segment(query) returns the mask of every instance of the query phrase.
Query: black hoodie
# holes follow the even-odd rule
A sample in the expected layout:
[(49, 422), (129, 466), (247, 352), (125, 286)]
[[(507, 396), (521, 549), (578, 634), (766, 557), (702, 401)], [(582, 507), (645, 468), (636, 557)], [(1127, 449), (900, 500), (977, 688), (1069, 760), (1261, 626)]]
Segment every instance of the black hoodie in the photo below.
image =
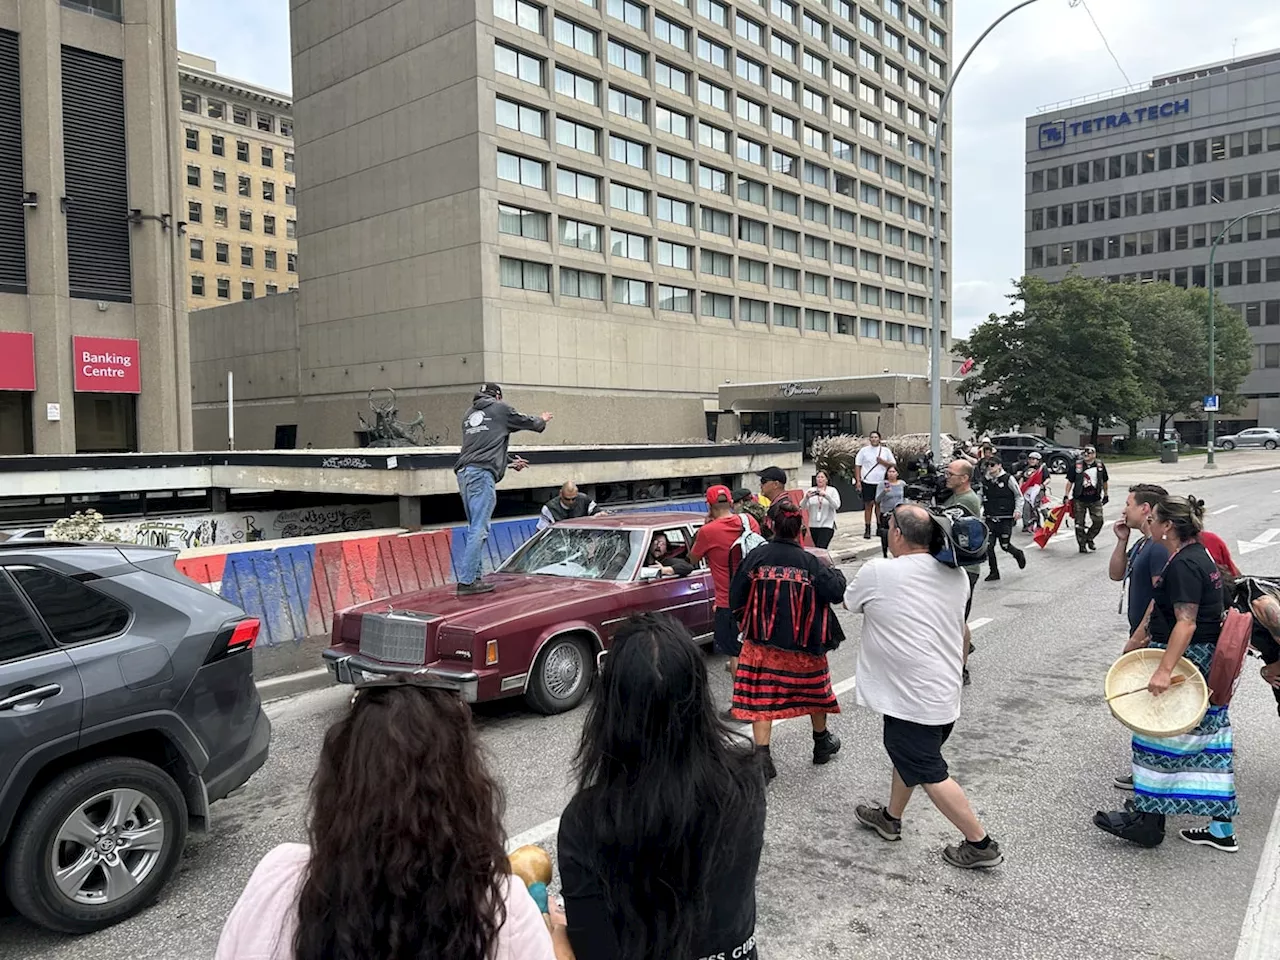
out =
[(497, 482), (503, 480), (508, 462), (508, 446), (510, 434), (521, 430), (543, 432), (547, 424), (542, 418), (522, 415), (500, 400), (485, 394), (477, 394), (474, 401), (463, 422), (463, 438), (460, 455), (455, 465), (455, 473), (468, 466), (475, 466), (490, 472)]

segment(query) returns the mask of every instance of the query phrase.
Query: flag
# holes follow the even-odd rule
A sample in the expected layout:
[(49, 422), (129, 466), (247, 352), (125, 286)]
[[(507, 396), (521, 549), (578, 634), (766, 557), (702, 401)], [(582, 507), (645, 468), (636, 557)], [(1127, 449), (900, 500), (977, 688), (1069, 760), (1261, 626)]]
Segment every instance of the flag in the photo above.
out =
[(1026, 494), (1032, 487), (1043, 486), (1045, 479), (1045, 468), (1041, 466), (1025, 480), (1020, 484), (1020, 492)]
[(1072, 509), (1073, 501), (1069, 499), (1062, 504), (1050, 510), (1046, 523), (1034, 534), (1033, 539), (1037, 545), (1044, 549), (1051, 538), (1058, 530)]
[(975, 366), (974, 358), (970, 357), (963, 362), (959, 369), (959, 374), (962, 376), (967, 376)]

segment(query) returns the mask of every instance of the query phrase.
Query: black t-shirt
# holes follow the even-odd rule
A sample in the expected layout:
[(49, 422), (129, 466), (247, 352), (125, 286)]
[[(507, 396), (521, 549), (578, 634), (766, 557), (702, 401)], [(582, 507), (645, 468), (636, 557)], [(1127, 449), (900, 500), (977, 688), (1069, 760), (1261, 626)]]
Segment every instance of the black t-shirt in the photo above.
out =
[(1104, 485), (1108, 483), (1109, 477), (1106, 466), (1096, 459), (1091, 466), (1081, 459), (1069, 466), (1066, 475), (1066, 480), (1073, 485), (1073, 498), (1082, 503), (1094, 503), (1102, 498)]
[(1198, 611), (1195, 630), (1190, 643), (1216, 643), (1221, 630), (1224, 607), (1222, 575), (1203, 545), (1194, 542), (1187, 544), (1171, 557), (1157, 581), (1153, 593), (1154, 606), (1149, 631), (1150, 639), (1166, 644), (1176, 623), (1175, 604), (1198, 604)]
[[(710, 862), (711, 875), (704, 928), (695, 936), (690, 957), (669, 957), (662, 960), (702, 960), (711, 956), (757, 960), (755, 941), (756, 911), (756, 883), (765, 825), (765, 801), (762, 785), (755, 806), (745, 811), (722, 810), (719, 801), (708, 797), (701, 806), (712, 816), (725, 818), (719, 849), (694, 852), (701, 862)], [(607, 870), (616, 869), (621, 858), (609, 856), (595, 841), (590, 799), (580, 792), (570, 802), (562, 815), (558, 843), (558, 858), (569, 936), (577, 960), (616, 960), (621, 932), (615, 928), (614, 920), (607, 908), (599, 876)]]

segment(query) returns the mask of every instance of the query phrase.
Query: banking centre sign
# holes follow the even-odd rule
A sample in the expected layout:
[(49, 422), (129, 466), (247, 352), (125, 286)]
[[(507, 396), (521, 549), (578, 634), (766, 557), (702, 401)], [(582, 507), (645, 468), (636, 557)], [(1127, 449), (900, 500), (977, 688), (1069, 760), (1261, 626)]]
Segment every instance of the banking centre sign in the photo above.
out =
[(1039, 125), (1038, 136), (1038, 149), (1044, 150), (1062, 147), (1071, 139), (1120, 128), (1136, 123), (1148, 123), (1190, 112), (1190, 99), (1169, 101), (1156, 105), (1139, 107), (1134, 110), (1100, 116), (1079, 121), (1069, 121), (1063, 120), (1046, 122)]

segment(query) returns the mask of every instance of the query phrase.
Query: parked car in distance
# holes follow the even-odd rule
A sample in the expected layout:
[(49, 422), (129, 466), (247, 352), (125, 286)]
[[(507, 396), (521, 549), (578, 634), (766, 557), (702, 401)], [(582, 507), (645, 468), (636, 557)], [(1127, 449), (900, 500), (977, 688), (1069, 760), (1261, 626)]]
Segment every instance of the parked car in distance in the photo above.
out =
[(1268, 449), (1276, 449), (1280, 444), (1280, 430), (1266, 427), (1248, 428), (1236, 434), (1221, 437), (1216, 440), (1216, 446), (1224, 450), (1231, 450), (1237, 447), (1262, 447)]
[(56, 931), (81, 935), (120, 921), (153, 902), (178, 865), (189, 829), (204, 829), (211, 805), (243, 785), (267, 760), (271, 728), (253, 681), (251, 652), (260, 622), (176, 571), (176, 551), (112, 544), (83, 544), (16, 539), (0, 545), (0, 877), (10, 903), (31, 922)]
[[(454, 584), (444, 585), (354, 606), (335, 613), (331, 646), (322, 658), (337, 683), (353, 683), (398, 673), (425, 674), (452, 684), (468, 702), (522, 696), (535, 711), (550, 715), (575, 708), (585, 696), (593, 678), (597, 652), (607, 649), (616, 630), (630, 614), (663, 611), (680, 620), (700, 643), (712, 639), (715, 588), (705, 564), (685, 578), (657, 576), (661, 568), (646, 564), (654, 535), (665, 535), (673, 556), (684, 557), (706, 515), (692, 512), (638, 512), (567, 520), (533, 534), (488, 580), (496, 586), (491, 594), (458, 598)], [(827, 552), (811, 550), (829, 562)]]
[(1009, 434), (993, 435), (990, 439), (1006, 467), (1012, 467), (1026, 459), (1027, 455), (1034, 450), (1041, 454), (1051, 473), (1064, 474), (1072, 462), (1083, 454), (1079, 448), (1072, 447), (1050, 440), (1042, 435), (1019, 433)]

